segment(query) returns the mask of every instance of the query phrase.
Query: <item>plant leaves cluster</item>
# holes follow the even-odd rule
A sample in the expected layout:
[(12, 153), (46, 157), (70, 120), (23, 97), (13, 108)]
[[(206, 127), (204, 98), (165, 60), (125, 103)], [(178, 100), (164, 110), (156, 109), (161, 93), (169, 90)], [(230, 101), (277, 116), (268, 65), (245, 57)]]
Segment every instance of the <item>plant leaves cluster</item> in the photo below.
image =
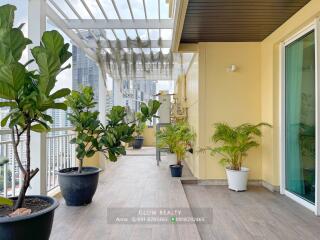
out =
[(38, 68), (30, 71), (27, 67), (32, 61), (25, 64), (19, 62), (24, 50), (32, 41), (24, 37), (21, 27), (15, 29), (13, 26), (15, 6), (9, 5), (5, 5), (0, 8), (0, 98), (7, 100), (0, 103), (0, 107), (9, 107), (10, 111), (8, 115), (2, 119), (1, 126), (3, 127), (8, 123), (10, 128), (17, 126), (25, 130), (29, 124), (32, 131), (41, 132), (49, 130), (48, 123), (52, 123), (52, 117), (46, 114), (47, 109), (59, 109), (66, 110), (66, 104), (57, 101), (63, 97), (67, 96), (71, 91), (65, 88), (52, 93), (54, 87), (57, 80), (56, 78), (59, 73), (65, 69), (61, 66), (72, 56), (68, 50), (69, 44), (64, 42), (63, 37), (56, 31), (50, 31), (43, 34), (40, 46), (34, 47), (31, 51)]
[(195, 138), (195, 134), (188, 123), (183, 121), (172, 124), (171, 124), (161, 129), (157, 132), (157, 146), (161, 148), (169, 148), (170, 153), (175, 153), (177, 156), (177, 164), (181, 164), (181, 162), (185, 156), (186, 151), (189, 149), (193, 142)]
[(226, 123), (217, 123), (214, 125), (215, 129), (214, 133), (210, 139), (215, 143), (221, 143), (221, 145), (214, 147), (210, 147), (206, 148), (211, 151), (211, 155), (219, 154), (221, 157), (219, 161), (223, 166), (227, 166), (233, 170), (240, 170), (242, 166), (244, 159), (247, 155), (249, 150), (259, 146), (259, 143), (257, 137), (261, 137), (262, 133), (260, 127), (265, 126), (271, 127), (272, 126), (266, 123), (253, 124), (245, 123), (235, 127), (232, 127)]
[(93, 110), (96, 104), (94, 101), (94, 94), (91, 87), (82, 87), (81, 91), (74, 91), (67, 97), (65, 102), (72, 111), (67, 116), (77, 132), (77, 136), (71, 140), (71, 144), (77, 144), (76, 149), (77, 157), (80, 162), (79, 172), (81, 172), (83, 161), (86, 158), (92, 157), (96, 152), (100, 152), (104, 153), (106, 157), (112, 161), (117, 161), (117, 156), (126, 154), (124, 145), (121, 143), (128, 143), (133, 140), (133, 136), (136, 126), (136, 122), (144, 122), (153, 118), (160, 105), (159, 101), (154, 100), (150, 100), (148, 105), (141, 103), (141, 114), (138, 114), (139, 119), (136, 119), (132, 122), (127, 122), (126, 119), (127, 113), (124, 106), (113, 106), (111, 110), (106, 116), (108, 121), (105, 126), (98, 120), (99, 112)]

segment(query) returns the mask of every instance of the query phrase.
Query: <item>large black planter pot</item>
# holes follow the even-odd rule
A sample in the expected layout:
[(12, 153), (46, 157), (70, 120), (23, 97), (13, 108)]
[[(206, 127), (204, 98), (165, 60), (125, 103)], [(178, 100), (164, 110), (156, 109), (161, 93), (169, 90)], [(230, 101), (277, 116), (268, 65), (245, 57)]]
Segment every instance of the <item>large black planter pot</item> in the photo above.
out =
[[(51, 232), (55, 209), (58, 207), (59, 203), (53, 198), (46, 196), (26, 196), (26, 198), (39, 198), (49, 202), (51, 206), (38, 212), (26, 216), (10, 217), (0, 217), (0, 239), (7, 240), (30, 240), (28, 239), (37, 240), (48, 240)], [(16, 197), (11, 199), (17, 199)]]
[(77, 171), (77, 167), (73, 168), (62, 169), (58, 173), (58, 179), (60, 187), (61, 192), (68, 206), (82, 206), (91, 203), (92, 199), (94, 195), (98, 184), (99, 174), (101, 169), (93, 167), (83, 167), (82, 173), (79, 174)]
[(134, 141), (132, 143), (133, 149), (141, 149), (144, 141), (144, 137), (142, 136), (137, 136), (139, 137), (135, 137)]
[(170, 165), (171, 175), (173, 177), (181, 177), (182, 175), (182, 173), (183, 165), (173, 164), (174, 165)]

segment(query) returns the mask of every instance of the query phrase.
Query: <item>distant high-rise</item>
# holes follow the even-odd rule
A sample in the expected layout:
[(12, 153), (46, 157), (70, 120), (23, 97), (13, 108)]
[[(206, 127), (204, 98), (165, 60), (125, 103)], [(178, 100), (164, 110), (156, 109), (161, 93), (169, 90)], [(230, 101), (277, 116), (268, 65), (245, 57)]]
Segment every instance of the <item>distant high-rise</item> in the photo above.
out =
[[(93, 88), (95, 101), (99, 104), (98, 102), (99, 96), (99, 71), (98, 67), (95, 62), (88, 58), (83, 51), (77, 47), (73, 45), (72, 48), (72, 89), (75, 90), (80, 90), (80, 86), (90, 86)], [(98, 110), (98, 106), (97, 104), (97, 108)]]

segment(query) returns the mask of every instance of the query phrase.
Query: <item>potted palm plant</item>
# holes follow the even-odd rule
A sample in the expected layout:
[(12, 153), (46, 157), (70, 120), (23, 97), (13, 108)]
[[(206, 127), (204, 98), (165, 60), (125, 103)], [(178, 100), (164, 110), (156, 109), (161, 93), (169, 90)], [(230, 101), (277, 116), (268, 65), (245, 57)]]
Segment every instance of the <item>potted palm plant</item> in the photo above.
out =
[(133, 149), (141, 149), (144, 141), (143, 133), (145, 128), (146, 128), (146, 122), (141, 120), (141, 119), (143, 116), (141, 112), (137, 112), (136, 115), (137, 122), (135, 126), (134, 139), (132, 143)]
[[(15, 6), (9, 5), (0, 6), (0, 98), (5, 101), (0, 103), (0, 107), (6, 107), (10, 109), (8, 115), (1, 120), (1, 125), (4, 126), (8, 125), (11, 131), (14, 158), (23, 176), (20, 192), (18, 197), (11, 198), (11, 204), (7, 205), (2, 205), (0, 209), (0, 239), (49, 239), (54, 214), (54, 210), (58, 207), (58, 202), (53, 198), (46, 196), (26, 196), (27, 191), (33, 178), (35, 177), (39, 170), (38, 168), (31, 169), (31, 131), (44, 132), (49, 130), (49, 123), (52, 123), (52, 117), (46, 114), (46, 111), (50, 109), (59, 109), (66, 110), (66, 104), (57, 100), (70, 94), (70, 89), (63, 89), (53, 92), (56, 82), (56, 78), (59, 73), (70, 66), (62, 67), (65, 62), (72, 56), (68, 49), (70, 44), (65, 44), (62, 36), (56, 31), (45, 32), (42, 37), (41, 45), (31, 49), (31, 53), (35, 59), (24, 64), (20, 63), (22, 53), (27, 45), (31, 43), (30, 39), (25, 38), (21, 29), (23, 25), (17, 28), (13, 28)], [(22, 161), (18, 150), (22, 143), (21, 139), (25, 135), (26, 153), (26, 162)], [(38, 68), (30, 70), (29, 64), (34, 60)], [(43, 162), (47, 159), (41, 159)]]
[(184, 122), (177, 122), (177, 123), (169, 125), (163, 129), (162, 129), (157, 133), (158, 140), (159, 138), (158, 145), (160, 147), (168, 147), (169, 151), (173, 153), (175, 159), (169, 159), (169, 161), (175, 160), (176, 163), (169, 165), (172, 177), (182, 177), (182, 171), (183, 167), (182, 162), (184, 160), (186, 152), (191, 148), (192, 141), (194, 140), (195, 134), (191, 129), (188, 123)]
[(232, 127), (225, 123), (215, 123), (215, 131), (211, 139), (215, 143), (221, 143), (221, 146), (212, 147), (208, 147), (212, 156), (217, 154), (221, 156), (219, 161), (222, 165), (226, 167), (226, 171), (229, 189), (237, 191), (245, 191), (247, 188), (247, 184), (249, 169), (243, 166), (243, 162), (249, 151), (251, 149), (259, 146), (258, 137), (262, 137), (262, 133), (259, 127), (266, 126), (271, 127), (271, 125), (264, 123), (260, 123), (255, 125), (247, 123), (239, 125), (240, 126)]
[(176, 146), (177, 142), (177, 137), (176, 133), (177, 127), (175, 124), (171, 124), (161, 129), (156, 133), (157, 143), (157, 147), (162, 148), (166, 148), (168, 149), (167, 160), (170, 162), (175, 162), (177, 161), (177, 157), (175, 153), (174, 152), (174, 147)]
[[(84, 87), (81, 92), (77, 91), (72, 91), (71, 95), (67, 97), (65, 102), (72, 112), (68, 114), (70, 121), (74, 127), (77, 136), (71, 140), (71, 143), (76, 145), (76, 156), (79, 163), (78, 167), (62, 169), (58, 172), (58, 179), (62, 195), (65, 199), (68, 206), (81, 206), (91, 203), (93, 197), (97, 187), (100, 169), (99, 168), (83, 166), (85, 159), (92, 157), (96, 152), (102, 152), (108, 160), (116, 162), (118, 156), (127, 154), (123, 143), (127, 143), (132, 142), (136, 119), (130, 122), (125, 121), (127, 114), (124, 106), (114, 106), (107, 115), (107, 123), (105, 126), (98, 120), (99, 112), (92, 110), (96, 104), (93, 91), (91, 87)], [(150, 120), (154, 117), (160, 105), (158, 101), (154, 100), (150, 100), (148, 105), (141, 103), (141, 116), (139, 120), (143, 122)]]

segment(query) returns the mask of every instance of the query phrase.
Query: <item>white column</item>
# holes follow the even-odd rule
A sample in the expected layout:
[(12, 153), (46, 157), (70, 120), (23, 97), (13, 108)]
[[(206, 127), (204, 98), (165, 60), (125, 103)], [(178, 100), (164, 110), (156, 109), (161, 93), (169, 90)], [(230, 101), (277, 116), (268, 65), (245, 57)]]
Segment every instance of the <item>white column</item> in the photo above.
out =
[[(28, 194), (37, 194), (46, 195), (46, 179), (47, 162), (46, 145), (46, 134), (41, 134), (32, 132), (31, 137), (31, 169), (39, 168), (39, 172), (32, 180), (30, 189), (28, 190)], [(40, 44), (42, 34), (46, 29), (46, 14), (45, 12), (46, 0), (29, 0), (28, 5), (28, 38), (34, 43), (28, 47), (30, 49), (35, 46)], [(29, 50), (28, 54), (29, 59), (33, 58)], [(33, 64), (29, 68), (34, 69), (37, 65)]]
[(113, 102), (115, 106), (120, 105), (124, 105), (124, 104), (121, 92), (120, 93), (121, 85), (120, 87), (121, 82), (122, 81), (118, 80), (113, 79)]
[[(106, 124), (106, 98), (107, 90), (105, 80), (106, 78), (107, 77), (102, 75), (102, 72), (99, 67), (99, 108), (99, 118), (100, 122), (104, 125)], [(100, 168), (104, 170), (105, 169), (106, 161), (106, 160), (103, 154), (101, 153), (100, 152), (99, 161)]]

